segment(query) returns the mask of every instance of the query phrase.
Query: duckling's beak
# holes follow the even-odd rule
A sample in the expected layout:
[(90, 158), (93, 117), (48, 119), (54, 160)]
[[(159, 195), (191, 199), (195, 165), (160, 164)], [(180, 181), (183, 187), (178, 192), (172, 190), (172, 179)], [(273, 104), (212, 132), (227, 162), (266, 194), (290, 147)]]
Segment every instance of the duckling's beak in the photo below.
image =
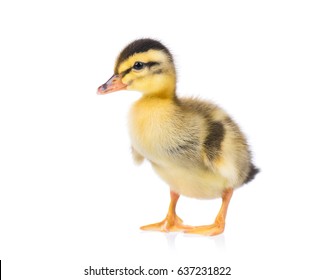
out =
[(104, 84), (98, 87), (97, 94), (106, 94), (120, 90), (124, 89), (128, 86), (122, 82), (122, 76), (118, 74), (117, 74), (115, 75), (114, 75)]

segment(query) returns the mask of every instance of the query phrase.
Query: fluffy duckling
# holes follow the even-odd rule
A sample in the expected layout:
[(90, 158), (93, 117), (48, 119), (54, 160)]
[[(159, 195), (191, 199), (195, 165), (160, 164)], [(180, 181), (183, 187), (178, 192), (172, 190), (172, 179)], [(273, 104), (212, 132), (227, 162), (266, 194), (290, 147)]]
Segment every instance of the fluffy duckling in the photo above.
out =
[[(142, 230), (175, 231), (207, 235), (216, 235), (224, 232), (227, 209), (234, 190), (253, 179), (258, 172), (257, 168), (252, 164), (250, 151), (245, 137), (235, 122), (220, 108), (212, 103), (192, 98), (178, 98), (176, 94), (176, 74), (173, 57), (169, 50), (161, 42), (151, 39), (140, 39), (129, 44), (119, 55), (116, 62), (113, 76), (104, 84), (98, 88), (98, 94), (105, 94), (120, 90), (134, 90), (142, 93), (142, 97), (132, 106), (129, 116), (129, 129), (132, 146), (132, 151), (135, 162), (140, 163), (145, 159), (149, 161), (156, 172), (170, 187), (170, 196), (171, 200), (167, 216), (163, 221), (141, 227)], [(222, 206), (213, 224), (193, 227), (185, 225), (175, 212), (176, 204), (181, 194), (192, 198), (205, 199), (222, 198)]]

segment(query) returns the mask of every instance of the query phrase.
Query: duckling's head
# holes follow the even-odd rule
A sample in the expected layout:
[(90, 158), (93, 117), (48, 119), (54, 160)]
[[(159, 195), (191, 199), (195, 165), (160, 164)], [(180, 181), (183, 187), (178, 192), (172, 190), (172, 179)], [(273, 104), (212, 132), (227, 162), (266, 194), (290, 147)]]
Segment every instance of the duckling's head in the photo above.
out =
[(176, 73), (173, 58), (170, 52), (163, 44), (156, 40), (150, 39), (140, 39), (134, 41), (125, 47), (118, 57), (115, 64), (114, 75), (104, 84), (98, 88), (98, 94), (105, 94), (116, 91), (125, 89), (138, 91), (142, 93), (146, 96), (156, 96), (168, 98), (172, 98), (175, 96), (176, 82)]

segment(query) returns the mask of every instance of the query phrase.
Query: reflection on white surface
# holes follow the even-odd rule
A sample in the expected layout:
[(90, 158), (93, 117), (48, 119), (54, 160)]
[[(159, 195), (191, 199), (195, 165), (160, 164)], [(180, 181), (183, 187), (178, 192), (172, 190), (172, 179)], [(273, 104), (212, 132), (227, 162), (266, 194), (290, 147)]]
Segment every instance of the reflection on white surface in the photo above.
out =
[(172, 251), (176, 252), (176, 241), (177, 237), (181, 235), (182, 240), (187, 239), (201, 240), (209, 243), (213, 243), (215, 247), (216, 248), (222, 251), (225, 250), (225, 234), (221, 234), (216, 236), (209, 237), (211, 236), (203, 236), (194, 234), (174, 233), (164, 233), (164, 235), (167, 241), (168, 247)]
[(204, 236), (193, 234), (186, 234), (178, 232), (165, 233), (159, 232), (155, 232), (143, 231), (139, 234), (144, 235), (145, 235), (145, 238), (151, 238), (152, 241), (154, 236), (157, 234), (163, 237), (160, 239), (165, 241), (163, 242), (167, 244), (167, 246), (168, 250), (174, 253), (178, 251), (176, 243), (177, 239), (180, 239), (180, 243), (188, 242), (195, 243), (199, 242), (208, 244), (214, 248), (220, 251), (224, 251), (226, 249), (225, 240), (225, 234), (221, 234), (216, 236)]
[(178, 234), (179, 233), (165, 233), (164, 235), (167, 241), (167, 243), (169, 250), (176, 251), (176, 246), (175, 241)]

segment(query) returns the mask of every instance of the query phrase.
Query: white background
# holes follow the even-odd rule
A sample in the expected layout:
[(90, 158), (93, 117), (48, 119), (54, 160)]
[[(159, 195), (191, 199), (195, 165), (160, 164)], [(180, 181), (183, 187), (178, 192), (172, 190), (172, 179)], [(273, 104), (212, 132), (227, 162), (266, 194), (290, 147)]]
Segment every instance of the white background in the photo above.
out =
[[(134, 279), (130, 277), (84, 276), (84, 269), (90, 267), (135, 267), (176, 269), (182, 266), (230, 266), (233, 274), (226, 279), (282, 279), (288, 276), (295, 279), (312, 279), (312, 150), (313, 36), (313, 11), (311, 1), (164, 1), (120, 1), (1, 1), (0, 8), (0, 134), (0, 255), (3, 279)], [(225, 234), (215, 237), (190, 236), (183, 234), (171, 234), (140, 232), (139, 226), (164, 219), (169, 201), (168, 187), (152, 171), (148, 163), (140, 167), (133, 165), (130, 153), (130, 144), (127, 133), (127, 112), (132, 102), (140, 97), (140, 93), (124, 91), (105, 96), (96, 96), (96, 88), (112, 76), (115, 57), (128, 42), (141, 37), (150, 37), (162, 40), (173, 52), (178, 70), (178, 96), (197, 96), (215, 101), (233, 116), (247, 135), (254, 154), (254, 163), (263, 170), (255, 180), (235, 193), (230, 205)], [(186, 223), (196, 225), (212, 223), (220, 206), (221, 200), (203, 201), (181, 198), (178, 205), (178, 213)], [(187, 279), (172, 272), (166, 279)], [(187, 278), (206, 279), (205, 275)]]

